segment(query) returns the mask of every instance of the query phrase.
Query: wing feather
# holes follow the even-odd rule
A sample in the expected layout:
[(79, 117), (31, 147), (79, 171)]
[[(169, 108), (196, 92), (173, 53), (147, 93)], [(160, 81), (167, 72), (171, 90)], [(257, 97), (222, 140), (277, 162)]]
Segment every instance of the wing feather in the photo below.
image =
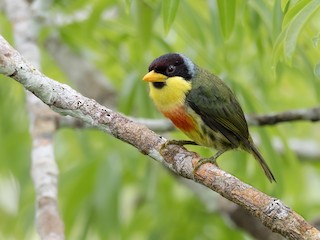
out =
[(208, 83), (207, 81), (205, 85), (196, 86), (196, 83), (185, 99), (187, 103), (196, 113), (200, 115), (204, 123), (214, 131), (218, 130), (227, 138), (234, 147), (238, 147), (241, 141), (245, 146), (248, 141), (249, 137), (248, 127), (241, 106), (230, 89), (219, 79), (213, 75), (216, 79)]

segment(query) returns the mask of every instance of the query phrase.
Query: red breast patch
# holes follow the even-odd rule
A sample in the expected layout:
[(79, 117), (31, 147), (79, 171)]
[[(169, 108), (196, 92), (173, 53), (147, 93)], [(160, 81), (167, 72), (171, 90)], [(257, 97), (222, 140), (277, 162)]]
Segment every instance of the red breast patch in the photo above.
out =
[(189, 132), (195, 129), (195, 123), (193, 119), (186, 111), (184, 106), (181, 106), (171, 111), (162, 111), (163, 115), (171, 120), (175, 126), (183, 131)]

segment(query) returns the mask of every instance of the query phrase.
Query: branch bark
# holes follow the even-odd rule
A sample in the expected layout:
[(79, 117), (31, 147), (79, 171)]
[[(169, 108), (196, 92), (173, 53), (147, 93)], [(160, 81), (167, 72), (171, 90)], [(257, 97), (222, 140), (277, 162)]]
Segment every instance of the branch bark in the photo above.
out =
[(212, 164), (205, 164), (200, 167), (197, 172), (193, 173), (193, 168), (200, 158), (197, 154), (188, 151), (182, 147), (171, 145), (164, 148), (160, 155), (160, 150), (163, 143), (167, 140), (156, 134), (144, 126), (133, 122), (120, 114), (100, 105), (94, 100), (86, 98), (65, 84), (61, 84), (45, 76), (30, 64), (15, 50), (14, 50), (1, 35), (0, 40), (0, 73), (12, 78), (19, 82), (27, 89), (33, 93), (55, 111), (61, 114), (68, 115), (78, 118), (108, 133), (121, 140), (130, 144), (146, 155), (161, 163), (177, 174), (186, 178), (191, 179), (215, 191), (224, 197), (239, 205), (256, 217), (266, 226), (275, 232), (277, 232), (289, 239), (320, 239), (320, 232), (278, 199), (273, 198), (246, 184)]

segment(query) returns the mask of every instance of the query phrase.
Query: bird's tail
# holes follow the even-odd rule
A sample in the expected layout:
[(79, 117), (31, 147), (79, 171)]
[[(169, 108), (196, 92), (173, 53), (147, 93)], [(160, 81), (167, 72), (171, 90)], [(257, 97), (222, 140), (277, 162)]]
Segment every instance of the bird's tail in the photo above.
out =
[(250, 151), (254, 156), (255, 158), (259, 163), (264, 171), (265, 174), (268, 178), (271, 183), (273, 181), (276, 182), (275, 178), (269, 167), (262, 156), (252, 142), (250, 145)]

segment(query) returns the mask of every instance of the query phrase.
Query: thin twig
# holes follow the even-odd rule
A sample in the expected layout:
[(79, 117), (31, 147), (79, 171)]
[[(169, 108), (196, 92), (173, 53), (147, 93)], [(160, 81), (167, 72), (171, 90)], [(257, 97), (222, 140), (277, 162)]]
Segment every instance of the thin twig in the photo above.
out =
[(265, 114), (257, 115), (259, 114), (251, 115), (247, 115), (246, 118), (248, 122), (249, 125), (257, 126), (270, 125), (274, 125), (280, 123), (294, 121), (299, 121), (299, 120), (315, 122), (316, 121), (320, 121), (320, 106), (316, 107), (303, 109), (298, 109), (287, 111), (270, 114)]
[(160, 154), (161, 147), (166, 140), (142, 125), (135, 123), (122, 115), (98, 104), (95, 100), (89, 99), (83, 96), (65, 84), (61, 84), (45, 76), (31, 65), (15, 50), (7, 43), (3, 37), (0, 37), (0, 73), (10, 77), (21, 83), (24, 87), (33, 93), (45, 103), (58, 113), (67, 114), (79, 118), (88, 123), (108, 133), (121, 140), (130, 144), (143, 153), (160, 162), (174, 172), (183, 177), (191, 179), (204, 185), (242, 207), (247, 211), (258, 218), (262, 223), (273, 231), (279, 233), (289, 239), (320, 239), (320, 232), (278, 199), (273, 198), (246, 184), (212, 164), (204, 164), (193, 174), (193, 170), (200, 158), (197, 154), (187, 151), (185, 148), (173, 145), (166, 146)]

